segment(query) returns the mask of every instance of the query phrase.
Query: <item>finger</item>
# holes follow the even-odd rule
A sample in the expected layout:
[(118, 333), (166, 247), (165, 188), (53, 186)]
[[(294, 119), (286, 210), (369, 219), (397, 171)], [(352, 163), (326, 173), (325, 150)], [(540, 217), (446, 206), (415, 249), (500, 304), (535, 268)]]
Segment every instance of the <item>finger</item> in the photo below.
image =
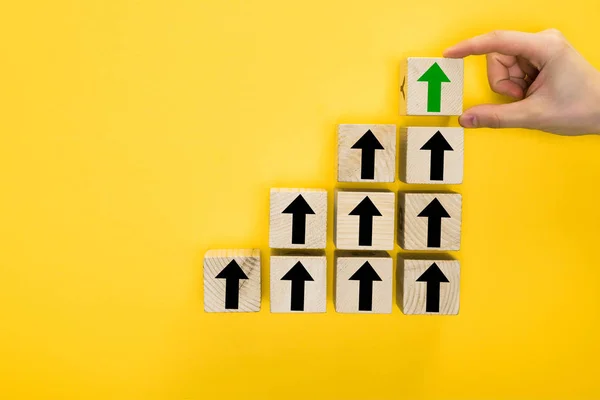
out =
[(493, 31), (493, 32), (471, 38), (459, 43), (456, 45), (447, 49), (444, 53), (444, 57), (456, 58), (460, 58), (472, 55), (479, 55), (497, 52), (506, 55), (523, 57), (530, 61), (533, 65), (540, 69), (549, 57), (547, 49), (544, 43), (544, 36), (529, 33), (513, 31)]
[(523, 99), (526, 87), (526, 83), (523, 79), (525, 74), (520, 70), (515, 57), (502, 55), (497, 53), (492, 53), (487, 55), (487, 68), (489, 85), (494, 92), (511, 97), (515, 99)]
[(506, 104), (494, 105), (479, 105), (466, 110), (459, 118), (459, 123), (466, 128), (479, 128), (483, 127), (496, 128), (535, 128), (539, 120), (534, 102), (529, 99)]

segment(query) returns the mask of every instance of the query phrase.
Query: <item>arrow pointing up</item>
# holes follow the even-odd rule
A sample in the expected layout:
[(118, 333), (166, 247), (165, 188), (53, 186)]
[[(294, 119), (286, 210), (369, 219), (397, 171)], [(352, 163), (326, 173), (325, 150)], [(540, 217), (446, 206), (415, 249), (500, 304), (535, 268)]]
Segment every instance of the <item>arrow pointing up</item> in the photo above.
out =
[(225, 302), (225, 309), (239, 309), (239, 280), (248, 278), (247, 276), (234, 259), (215, 277), (218, 279), (226, 279)]
[(419, 149), (422, 150), (431, 150), (430, 165), (430, 180), (441, 181), (444, 179), (444, 151), (453, 151), (453, 149), (439, 130)]
[(280, 280), (287, 280), (291, 281), (291, 311), (304, 311), (305, 285), (306, 281), (315, 281), (301, 262), (297, 262)]
[(428, 91), (427, 112), (441, 112), (441, 90), (443, 82), (451, 82), (450, 80), (438, 64), (436, 61), (417, 81), (420, 82), (428, 82)]
[(449, 281), (447, 278), (439, 268), (435, 262), (417, 279), (417, 282), (427, 282), (426, 308), (426, 312), (439, 312), (440, 300), (440, 287), (442, 282), (448, 283)]
[(306, 228), (306, 214), (316, 214), (305, 200), (302, 195), (298, 195), (282, 213), (292, 214), (292, 244), (305, 244)]
[(355, 149), (362, 149), (361, 162), (361, 179), (374, 179), (375, 163), (375, 150), (383, 150), (384, 148), (370, 129), (350, 148)]
[(359, 246), (372, 246), (372, 240), (373, 218), (375, 216), (382, 216), (382, 215), (367, 195), (349, 214), (352, 216), (359, 216)]
[(432, 202), (422, 210), (418, 217), (424, 217), (428, 218), (428, 226), (427, 247), (441, 247), (441, 224), (442, 218), (450, 218), (450, 216), (436, 197)]
[(372, 311), (373, 287), (373, 281), (383, 281), (367, 260), (349, 279), (350, 280), (359, 281), (359, 311)]

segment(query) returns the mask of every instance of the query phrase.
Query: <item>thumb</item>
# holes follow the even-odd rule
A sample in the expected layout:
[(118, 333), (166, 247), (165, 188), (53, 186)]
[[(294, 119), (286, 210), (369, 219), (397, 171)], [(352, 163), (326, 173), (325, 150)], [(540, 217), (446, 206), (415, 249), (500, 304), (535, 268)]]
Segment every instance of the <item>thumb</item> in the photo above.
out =
[(488, 104), (475, 106), (465, 111), (459, 118), (459, 123), (466, 128), (479, 128), (483, 127), (496, 128), (535, 128), (536, 121), (539, 121), (534, 110), (535, 110), (529, 98), (521, 101), (505, 104), (496, 105)]

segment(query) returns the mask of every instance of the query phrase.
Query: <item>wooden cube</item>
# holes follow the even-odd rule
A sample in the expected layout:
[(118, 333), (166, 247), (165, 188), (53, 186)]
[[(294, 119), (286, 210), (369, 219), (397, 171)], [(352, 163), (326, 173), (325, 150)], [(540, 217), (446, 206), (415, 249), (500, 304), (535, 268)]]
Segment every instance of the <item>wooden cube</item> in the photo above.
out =
[(462, 200), (461, 194), (449, 193), (400, 193), (400, 204), (401, 220), (399, 224), (399, 243), (402, 248), (408, 250), (460, 250), (461, 228)]
[(325, 255), (320, 256), (298, 255), (285, 255), (281, 256), (271, 256), (270, 261), (270, 305), (272, 313), (286, 313), (295, 312), (318, 313), (326, 312), (327, 270), (327, 264)]
[(394, 182), (396, 174), (396, 125), (355, 125), (347, 124), (338, 126), (338, 182)]
[(402, 148), (404, 155), (404, 164), (402, 170), (402, 180), (407, 183), (414, 184), (460, 184), (463, 180), (464, 148), (464, 128), (432, 127), (410, 127), (403, 131), (402, 137), (403, 143)]
[(237, 249), (233, 250), (208, 250), (204, 257), (204, 308), (206, 312), (255, 312), (260, 311), (261, 299), (261, 266), (260, 251), (256, 249)]
[(455, 260), (427, 260), (408, 259), (399, 261), (398, 274), (398, 302), (404, 314), (431, 314), (454, 315), (459, 313), (460, 275), (460, 262)]
[(336, 256), (335, 265), (335, 307), (337, 312), (344, 313), (392, 313), (392, 297), (393, 265), (392, 258), (386, 253), (342, 253)]
[(271, 248), (283, 248), (292, 249), (296, 248), (307, 249), (324, 249), (326, 245), (327, 219), (327, 191), (320, 189), (271, 189), (270, 196), (270, 238), (269, 242)]
[(337, 249), (364, 250), (394, 250), (395, 202), (395, 193), (388, 191), (351, 191), (337, 190), (335, 204), (335, 231), (334, 239)]
[(462, 59), (434, 58), (427, 58), (409, 57), (403, 66), (400, 79), (401, 84), (400, 91), (400, 113), (404, 115), (462, 115), (463, 108), (464, 63)]

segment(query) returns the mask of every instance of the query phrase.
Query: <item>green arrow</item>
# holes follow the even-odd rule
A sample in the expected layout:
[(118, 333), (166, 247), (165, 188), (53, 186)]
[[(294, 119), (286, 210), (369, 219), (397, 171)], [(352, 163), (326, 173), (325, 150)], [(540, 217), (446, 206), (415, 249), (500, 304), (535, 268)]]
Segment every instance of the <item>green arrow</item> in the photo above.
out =
[(441, 90), (443, 82), (451, 82), (450, 80), (438, 64), (436, 61), (418, 80), (420, 82), (428, 82), (428, 93), (427, 112), (441, 112)]

